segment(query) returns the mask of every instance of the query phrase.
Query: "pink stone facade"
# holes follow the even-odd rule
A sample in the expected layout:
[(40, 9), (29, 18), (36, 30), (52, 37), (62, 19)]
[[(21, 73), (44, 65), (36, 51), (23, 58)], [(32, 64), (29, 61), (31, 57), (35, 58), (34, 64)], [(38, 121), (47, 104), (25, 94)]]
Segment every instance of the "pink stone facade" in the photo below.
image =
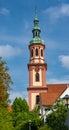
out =
[[(30, 110), (34, 109), (34, 108), (36, 104), (36, 96), (43, 92), (47, 92), (46, 80), (46, 76), (47, 64), (45, 62), (44, 57), (44, 53), (45, 45), (40, 44), (36, 43), (38, 44), (31, 45), (29, 46), (30, 54), (30, 63), (28, 64), (29, 78), (29, 86), (27, 90), (28, 90), (28, 101)], [(36, 72), (38, 72), (40, 76), (40, 78), (39, 82), (36, 82), (35, 80), (35, 76)], [(36, 56), (35, 51), (36, 53), (36, 48), (38, 48), (38, 56)], [(33, 57), (31, 57), (31, 51), (33, 48)], [(43, 50), (43, 54), (41, 57), (41, 50)]]
[(29, 84), (27, 89), (28, 91), (28, 101), (30, 110), (33, 110), (37, 103), (37, 95), (39, 98), (39, 94), (43, 92), (47, 92), (46, 80), (46, 76), (47, 64), (45, 62), (44, 54), (45, 46), (44, 41), (41, 39), (40, 34), (41, 31), (39, 25), (39, 21), (37, 17), (35, 17), (34, 22), (34, 26), (32, 30), (33, 35), (32, 40), (31, 40), (29, 45), (30, 57), (28, 66), (29, 76)]

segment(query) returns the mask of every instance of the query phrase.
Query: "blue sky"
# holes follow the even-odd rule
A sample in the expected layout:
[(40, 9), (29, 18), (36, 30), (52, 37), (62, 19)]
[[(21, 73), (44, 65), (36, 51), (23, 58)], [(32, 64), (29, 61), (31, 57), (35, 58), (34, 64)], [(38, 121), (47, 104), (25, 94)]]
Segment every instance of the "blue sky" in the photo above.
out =
[(9, 72), (11, 76), (14, 83), (14, 84), (12, 87), (13, 90), (10, 93), (10, 97), (12, 101), (17, 95), (18, 97), (20, 96), (27, 99), (27, 95), (28, 79), (28, 72), (27, 65), (29, 62), (29, 52), (28, 48), (29, 42), (32, 38), (32, 34), (33, 22), (35, 15), (35, 9), (36, 7), (38, 11), (39, 25), (41, 29), (41, 37), (45, 42), (46, 47), (45, 52), (45, 60), (47, 63), (48, 67), (46, 75), (47, 81), (47, 83), (68, 83), (69, 85), (69, 0), (0, 0), (0, 56), (2, 56), (4, 61), (6, 61), (9, 68), (10, 69)]

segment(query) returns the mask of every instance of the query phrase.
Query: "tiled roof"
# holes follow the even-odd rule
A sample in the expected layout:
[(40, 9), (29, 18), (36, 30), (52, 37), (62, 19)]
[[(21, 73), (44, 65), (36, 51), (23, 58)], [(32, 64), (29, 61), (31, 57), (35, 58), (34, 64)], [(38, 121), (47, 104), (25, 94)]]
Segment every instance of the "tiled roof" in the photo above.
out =
[(12, 110), (12, 105), (9, 105), (8, 107), (8, 111), (11, 112)]
[(67, 88), (67, 84), (47, 84), (48, 90), (48, 92), (61, 92), (61, 93)]
[(47, 85), (48, 89), (47, 93), (41, 93), (41, 97), (42, 105), (49, 106), (53, 104), (54, 102), (55, 104), (55, 102), (66, 89), (67, 88), (67, 84), (49, 84)]

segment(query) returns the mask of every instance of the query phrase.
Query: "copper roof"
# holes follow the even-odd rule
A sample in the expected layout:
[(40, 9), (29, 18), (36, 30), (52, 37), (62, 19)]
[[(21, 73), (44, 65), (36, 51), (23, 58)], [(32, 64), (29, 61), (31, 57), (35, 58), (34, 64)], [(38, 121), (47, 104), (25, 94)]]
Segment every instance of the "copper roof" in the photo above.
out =
[(49, 106), (56, 102), (56, 101), (60, 96), (66, 89), (67, 88), (67, 84), (49, 84), (47, 85), (48, 89), (47, 93), (41, 93), (41, 97), (42, 105)]

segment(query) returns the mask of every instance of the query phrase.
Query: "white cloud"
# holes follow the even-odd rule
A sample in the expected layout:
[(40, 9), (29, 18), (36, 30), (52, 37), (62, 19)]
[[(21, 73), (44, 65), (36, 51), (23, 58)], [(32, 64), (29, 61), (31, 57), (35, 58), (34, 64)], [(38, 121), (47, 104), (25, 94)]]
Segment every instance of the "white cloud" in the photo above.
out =
[(66, 84), (64, 83), (69, 84), (69, 79), (67, 78), (68, 79), (64, 78), (56, 79), (57, 78), (52, 78), (48, 80), (47, 83), (50, 84)]
[(64, 16), (69, 16), (69, 4), (65, 4), (61, 6), (60, 10), (60, 14)]
[(59, 59), (62, 64), (62, 66), (68, 69), (69, 69), (69, 55), (63, 55), (59, 56)]
[(17, 91), (15, 92), (10, 92), (10, 98), (12, 102), (13, 102), (16, 97), (19, 98), (20, 97), (26, 99), (28, 102), (28, 96), (27, 91), (19, 91), (21, 92)]
[(69, 16), (69, 4), (63, 4), (59, 7), (51, 7), (44, 11), (44, 13), (47, 13), (50, 17), (52, 20), (53, 18), (57, 19), (63, 16)]
[(10, 57), (20, 55), (22, 51), (20, 48), (14, 47), (11, 46), (7, 44), (8, 45), (1, 45), (0, 48), (0, 56), (9, 58)]
[(0, 14), (3, 15), (7, 15), (11, 12), (6, 8), (1, 8), (0, 10)]

